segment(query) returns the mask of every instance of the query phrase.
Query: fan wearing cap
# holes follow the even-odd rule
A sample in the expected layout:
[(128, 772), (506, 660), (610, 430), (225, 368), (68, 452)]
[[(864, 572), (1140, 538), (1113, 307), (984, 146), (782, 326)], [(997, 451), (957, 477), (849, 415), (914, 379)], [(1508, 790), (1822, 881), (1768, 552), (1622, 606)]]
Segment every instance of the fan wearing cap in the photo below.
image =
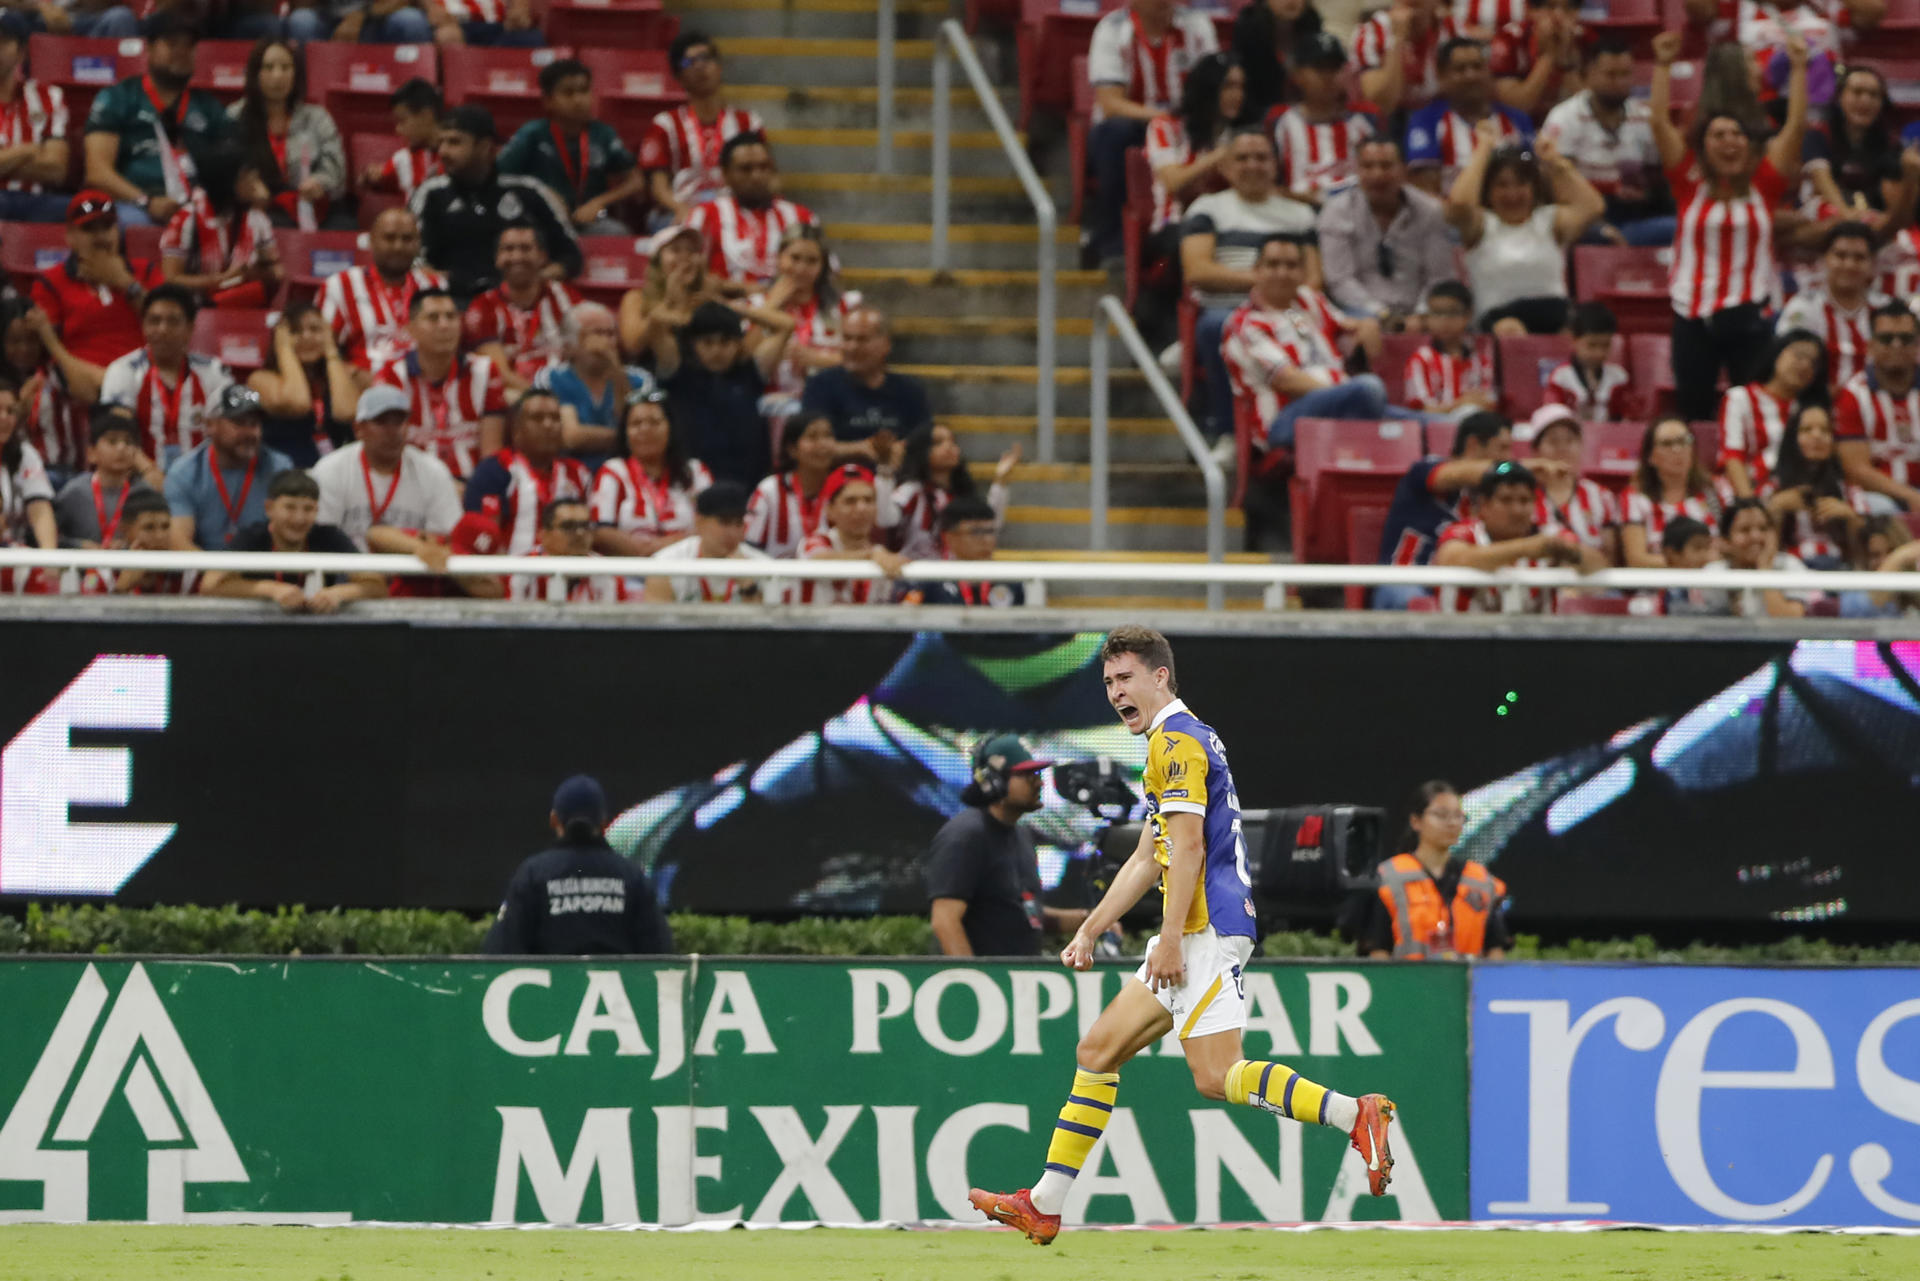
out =
[(227, 550), (240, 529), (264, 520), (267, 490), (274, 476), (292, 467), (286, 456), (262, 445), (263, 411), (257, 392), (232, 383), (222, 390), (208, 411), (205, 423), (206, 438), (176, 461), (166, 472), (165, 492), (174, 520), (175, 546), (213, 551)]
[(1357, 182), (1359, 147), (1381, 133), (1378, 123), (1369, 112), (1354, 108), (1347, 100), (1343, 74), (1348, 56), (1339, 39), (1322, 30), (1304, 38), (1294, 49), (1290, 67), (1302, 99), (1291, 107), (1275, 106), (1267, 125), (1274, 138), (1279, 162), (1279, 183), (1289, 197), (1318, 206), (1327, 198)]
[(0, 158), (0, 221), (56, 222), (62, 219), (66, 198), (63, 194), (46, 194), (46, 186), (65, 186), (69, 166), (68, 109), (61, 87), (43, 84), (22, 74), (32, 28), (25, 13), (11, 9), (0, 12)]
[[(825, 524), (802, 543), (800, 559), (868, 561), (880, 565), (890, 580), (897, 579), (907, 559), (878, 542), (872, 537), (877, 518), (877, 495), (872, 471), (850, 464), (835, 468), (820, 488)], [(892, 583), (881, 584), (872, 579), (809, 580), (799, 583), (801, 603), (868, 604), (891, 600)]]
[(553, 280), (574, 278), (582, 267), (581, 249), (565, 207), (555, 193), (535, 178), (499, 172), (496, 162), (496, 130), (491, 114), (483, 107), (467, 104), (452, 108), (444, 118), (437, 143), (444, 172), (419, 185), (408, 204), (422, 228), (425, 258), (434, 268), (445, 273), (456, 296), (465, 302), (501, 283), (495, 254), (502, 230), (510, 223), (525, 221), (535, 226), (550, 259), (544, 273)]
[(101, 369), (142, 344), (139, 304), (147, 292), (165, 282), (159, 265), (150, 260), (126, 258), (113, 199), (101, 190), (90, 188), (77, 193), (68, 203), (66, 222), (69, 257), (37, 274), (30, 289), (33, 302), (48, 322), (40, 334), (75, 400), (87, 404), (97, 397), (98, 373), (90, 374), (79, 365)]
[(502, 955), (665, 955), (674, 951), (671, 932), (643, 867), (618, 854), (603, 836), (612, 812), (600, 783), (583, 773), (566, 779), (554, 794), (548, 819), (557, 841), (552, 847), (525, 860), (511, 877), (497, 918), (484, 943), (485, 952)]
[(198, 443), (209, 408), (234, 380), (218, 359), (189, 351), (197, 305), (194, 295), (182, 285), (169, 283), (157, 287), (143, 297), (140, 305), (143, 346), (109, 363), (100, 379), (99, 402), (129, 409), (142, 430), (142, 449), (165, 469)]
[(355, 413), (356, 441), (321, 458), (310, 471), (320, 490), (319, 521), (339, 527), (360, 550), (416, 555), (434, 569), (445, 569), (446, 540), (462, 516), (459, 489), (448, 467), (435, 456), (407, 442), (410, 401), (404, 392), (392, 386), (375, 385), (360, 396)]
[(164, 225), (188, 198), (198, 156), (207, 156), (234, 137), (234, 125), (221, 103), (210, 93), (190, 88), (199, 36), (192, 14), (177, 8), (155, 13), (146, 24), (147, 71), (114, 84), (95, 97), (85, 128), (85, 182), (118, 202), (120, 221), (128, 226)]
[[(239, 530), (228, 549), (234, 552), (356, 554), (361, 550), (335, 525), (316, 523), (321, 492), (308, 472), (288, 468), (269, 482), (264, 521)], [(288, 613), (333, 614), (352, 601), (383, 598), (388, 594), (385, 578), (375, 573), (306, 572), (251, 572), (216, 570), (207, 572), (199, 588), (202, 594), (269, 601)]]
[[(1541, 531), (1533, 520), (1540, 486), (1530, 469), (1516, 462), (1501, 462), (1488, 469), (1478, 481), (1473, 518), (1455, 523), (1442, 532), (1432, 562), (1437, 566), (1460, 566), (1489, 571), (1509, 567), (1527, 569), (1572, 566), (1587, 574), (1606, 568), (1609, 562), (1598, 552), (1580, 545), (1569, 533)], [(1439, 607), (1442, 612), (1551, 612), (1553, 591), (1514, 586), (1477, 589), (1446, 586), (1439, 589)]]
[(1016, 734), (993, 734), (978, 741), (971, 756), (971, 781), (960, 795), (966, 806), (938, 830), (923, 862), (923, 875), (931, 906), (931, 927), (943, 953), (949, 956), (1036, 956), (1042, 952), (1043, 931), (1069, 932), (1078, 928), (1088, 912), (1044, 907), (1041, 902), (1042, 889), (1033, 839), (1019, 824), (1021, 818), (1042, 808), (1042, 774), (1053, 762), (1038, 759)]
[(650, 338), (661, 388), (670, 395), (669, 412), (685, 432), (689, 447), (716, 475), (750, 488), (771, 470), (770, 436), (759, 406), (781, 360), (793, 324), (787, 319), (784, 328), (768, 326), (749, 355), (743, 335), (744, 317), (723, 303), (710, 301), (699, 303), (678, 335), (656, 325)]
[(1531, 441), (1533, 457), (1528, 464), (1541, 485), (1533, 521), (1544, 531), (1569, 535), (1581, 546), (1601, 553), (1609, 565), (1618, 559), (1621, 512), (1615, 495), (1605, 487), (1580, 475), (1583, 459), (1583, 423), (1568, 407), (1548, 404), (1534, 413), (1521, 439)]

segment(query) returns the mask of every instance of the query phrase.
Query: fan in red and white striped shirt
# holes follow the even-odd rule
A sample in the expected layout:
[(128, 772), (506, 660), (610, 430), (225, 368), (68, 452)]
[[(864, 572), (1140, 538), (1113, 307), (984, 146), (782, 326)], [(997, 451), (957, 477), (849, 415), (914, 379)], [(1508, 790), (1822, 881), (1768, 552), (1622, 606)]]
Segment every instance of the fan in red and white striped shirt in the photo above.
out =
[(1795, 402), (1819, 382), (1825, 351), (1816, 338), (1800, 330), (1776, 343), (1771, 373), (1767, 380), (1729, 389), (1722, 400), (1720, 422), (1722, 439), (1720, 465), (1735, 493), (1744, 496), (1759, 492), (1777, 467), (1780, 442), (1794, 413)]
[(1192, 165), (1199, 155), (1178, 115), (1159, 115), (1147, 125), (1145, 154), (1148, 165), (1154, 176), (1152, 189), (1153, 211), (1150, 232), (1156, 233), (1179, 222), (1183, 208), (1178, 192), (1168, 188), (1162, 177), (1163, 171)]
[[(1770, 158), (1763, 159), (1742, 192), (1724, 194), (1719, 181), (1708, 182), (1694, 156), (1690, 153), (1667, 173), (1680, 210), (1670, 277), (1670, 297), (1674, 311), (1683, 318), (1701, 319), (1728, 308), (1751, 304), (1770, 308), (1779, 293), (1772, 209), (1784, 199), (1788, 187)], [(1723, 118), (1714, 127), (1735, 127)]]
[(1233, 388), (1236, 431), (1247, 435), (1256, 451), (1264, 451), (1268, 443), (1268, 428), (1293, 398), (1274, 385), (1279, 374), (1303, 372), (1328, 387), (1347, 381), (1337, 343), (1342, 327), (1330, 305), (1318, 291), (1303, 285), (1282, 305), (1262, 296), (1259, 287), (1230, 317), (1223, 331), (1222, 351)]
[[(446, 277), (426, 267), (414, 265), (422, 250), (418, 221), (408, 209), (398, 208), (381, 212), (369, 233), (373, 261), (370, 266), (353, 266), (328, 276), (320, 293), (320, 307), (346, 360), (370, 372), (408, 353), (414, 344), (407, 325), (414, 296), (423, 289), (446, 289)], [(294, 267), (297, 275), (304, 264)]]
[(1357, 180), (1357, 153), (1361, 144), (1380, 134), (1374, 118), (1365, 112), (1338, 108), (1328, 117), (1316, 117), (1303, 104), (1284, 109), (1276, 108), (1269, 125), (1279, 157), (1279, 185), (1287, 191), (1320, 199), (1346, 189)]
[[(906, 559), (891, 551), (873, 537), (878, 514), (877, 493), (872, 472), (851, 463), (834, 469), (822, 486), (820, 500), (825, 513), (825, 525), (804, 540), (799, 559), (870, 561), (878, 564), (895, 578)], [(796, 584), (798, 602), (846, 604), (886, 603), (892, 600), (892, 584), (881, 580), (865, 578), (841, 580), (804, 580)]]
[(1564, 534), (1582, 546), (1605, 552), (1610, 563), (1620, 512), (1613, 492), (1579, 474), (1583, 459), (1583, 429), (1580, 420), (1565, 406), (1548, 404), (1536, 411), (1528, 425), (1539, 486), (1533, 520), (1542, 531)]
[[(0, 148), (31, 147), (42, 148), (38, 156), (29, 157), (29, 163), (49, 157), (55, 151), (45, 144), (58, 143), (57, 154), (63, 160), (67, 153), (68, 111), (62, 88), (19, 77), (20, 67), (16, 65), (0, 70), (0, 91), (5, 93), (5, 100), (0, 102)], [(45, 190), (41, 183), (14, 176), (5, 182), (5, 190), (37, 194)], [(25, 47), (15, 40), (16, 57), (25, 53)], [(10, 216), (24, 218), (32, 215), (19, 211)]]
[(501, 231), (496, 248), (496, 266), (502, 278), (499, 286), (472, 299), (463, 319), (464, 343), (470, 351), (494, 361), (509, 385), (518, 389), (529, 383), (540, 370), (562, 359), (565, 347), (565, 320), (581, 296), (570, 287), (543, 274), (549, 260), (532, 226), (510, 226)]
[(1873, 362), (1846, 384), (1835, 401), (1834, 426), (1842, 462), (1849, 462), (1848, 475), (1868, 489), (1886, 494), (1914, 510), (1920, 510), (1920, 378), (1916, 378), (1917, 341), (1920, 337), (1920, 319), (1889, 314), (1874, 317), (1877, 332), (1907, 338), (1904, 343), (1875, 342)]
[(1610, 361), (1602, 363), (1596, 372), (1570, 360), (1553, 367), (1543, 387), (1545, 403), (1566, 406), (1584, 421), (1627, 421), (1632, 418), (1633, 398), (1628, 370)]
[(1783, 308), (1775, 329), (1782, 335), (1798, 328), (1814, 333), (1825, 343), (1828, 363), (1827, 374), (1830, 387), (1839, 388), (1866, 367), (1872, 311), (1890, 300), (1872, 290), (1875, 264), (1873, 234), (1864, 223), (1843, 222), (1828, 230), (1822, 255), (1823, 287), (1802, 289)]
[(763, 284), (775, 276), (780, 242), (790, 227), (818, 222), (807, 207), (776, 196), (774, 188), (775, 169), (770, 149), (760, 134), (735, 135), (722, 149), (722, 169), (728, 192), (694, 208), (685, 221), (702, 235), (709, 252), (709, 269), (718, 276), (740, 283)]
[[(570, 576), (542, 574), (513, 574), (508, 585), (512, 599), (557, 602), (615, 603), (632, 599), (626, 580), (613, 574)], [(584, 498), (556, 498), (540, 514), (539, 546), (525, 553), (532, 556), (593, 557), (592, 545), (592, 513)]]
[(1508, 25), (1525, 22), (1527, 15), (1527, 0), (1452, 0), (1452, 17), (1455, 23), (1466, 31), (1480, 33), (1479, 38), (1484, 40)]
[(541, 513), (553, 503), (566, 500), (590, 501), (593, 477), (579, 460), (559, 455), (563, 431), (559, 402), (549, 394), (530, 393), (521, 401), (513, 434), (515, 446), (478, 463), (466, 485), (463, 507), (493, 520), (506, 535), (508, 555), (529, 554), (541, 537)]
[[(1502, 463), (1486, 472), (1476, 488), (1475, 518), (1458, 522), (1441, 531), (1432, 562), (1437, 566), (1470, 568), (1489, 571), (1505, 568), (1543, 568), (1577, 564), (1585, 573), (1606, 567), (1607, 561), (1597, 550), (1582, 546), (1566, 531), (1541, 531), (1534, 522), (1539, 487), (1532, 473), (1518, 464)], [(1554, 592), (1514, 586), (1484, 589), (1440, 587), (1438, 604), (1443, 612), (1551, 612)]]
[[(1409, 16), (1406, 36), (1397, 39), (1393, 33), (1393, 8), (1383, 8), (1357, 27), (1353, 41), (1353, 65), (1358, 74), (1362, 97), (1384, 113), (1422, 106), (1440, 93), (1436, 54), (1441, 44), (1465, 33), (1452, 13), (1441, 13), (1442, 0), (1414, 0), (1401, 7)], [(1399, 88), (1392, 89), (1388, 53), (1397, 46), (1400, 54)]]
[(1099, 105), (1099, 91), (1107, 86), (1118, 89), (1127, 101), (1159, 111), (1170, 111), (1181, 103), (1186, 73), (1201, 57), (1218, 50), (1218, 35), (1212, 19), (1181, 4), (1154, 6), (1164, 15), (1164, 29), (1155, 35), (1134, 5), (1126, 5), (1106, 13), (1094, 26), (1087, 53), (1087, 73), (1096, 95), (1093, 122), (1099, 123), (1106, 115)]
[[(437, 455), (459, 479), (469, 476), (490, 448), (496, 452), (505, 438), (505, 402), (503, 381), (493, 362), (471, 355), (432, 355), (417, 349), (380, 369), (374, 381), (400, 388), (410, 399), (408, 443)], [(458, 333), (458, 318), (448, 317), (454, 334)], [(452, 312), (450, 298), (445, 309)]]
[(1404, 403), (1410, 408), (1435, 413), (1449, 413), (1471, 398), (1475, 408), (1493, 408), (1495, 403), (1491, 352), (1469, 339), (1444, 351), (1437, 339), (1424, 343), (1409, 357), (1404, 376)]
[(1622, 561), (1627, 567), (1660, 568), (1667, 564), (1663, 551), (1663, 540), (1669, 522), (1684, 516), (1698, 521), (1710, 530), (1717, 530), (1721, 512), (1733, 496), (1723, 481), (1715, 482), (1699, 464), (1696, 438), (1688, 422), (1670, 416), (1650, 424), (1643, 435), (1639, 453), (1640, 462), (1633, 484), (1624, 495), (1620, 534)]
[(706, 116), (692, 103), (656, 114), (641, 141), (638, 157), (641, 168), (650, 175), (660, 175), (672, 202), (687, 210), (726, 191), (720, 165), (721, 151), (727, 141), (738, 134), (764, 134), (762, 119), (753, 111), (717, 105)]

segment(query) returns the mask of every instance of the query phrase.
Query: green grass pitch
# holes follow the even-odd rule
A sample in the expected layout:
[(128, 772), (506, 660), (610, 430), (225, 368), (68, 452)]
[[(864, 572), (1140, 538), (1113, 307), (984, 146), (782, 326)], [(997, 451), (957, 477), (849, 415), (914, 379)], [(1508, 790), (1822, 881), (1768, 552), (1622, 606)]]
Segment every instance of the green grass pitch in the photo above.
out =
[(436, 1281), (632, 1281), (640, 1277), (679, 1281), (1087, 1281), (1267, 1281), (1479, 1281), (1542, 1277), (1560, 1281), (1900, 1281), (1920, 1277), (1920, 1238), (1710, 1235), (1609, 1232), (1586, 1234), (1499, 1232), (1406, 1233), (1382, 1231), (1298, 1234), (1247, 1230), (1071, 1233), (1043, 1251), (1008, 1232), (770, 1231), (656, 1234), (578, 1231), (433, 1231), (429, 1230), (21, 1225), (0, 1228), (0, 1281)]

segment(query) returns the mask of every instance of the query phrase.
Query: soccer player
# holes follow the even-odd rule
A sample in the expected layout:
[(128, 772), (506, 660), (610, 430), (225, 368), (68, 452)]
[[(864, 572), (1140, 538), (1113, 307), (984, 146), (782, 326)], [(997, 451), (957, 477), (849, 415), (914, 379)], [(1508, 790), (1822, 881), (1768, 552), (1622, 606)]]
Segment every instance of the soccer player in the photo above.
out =
[(1147, 737), (1146, 792), (1150, 816), (1137, 849), (1060, 956), (1070, 969), (1089, 970), (1096, 943), (1159, 878), (1164, 898), (1163, 931), (1148, 944), (1146, 960), (1078, 1044), (1075, 1079), (1050, 1141), (1043, 1174), (1033, 1188), (1003, 1194), (971, 1189), (971, 1205), (1044, 1246), (1056, 1237), (1069, 1190), (1112, 1115), (1121, 1065), (1177, 1028), (1197, 1089), (1204, 1097), (1250, 1105), (1296, 1121), (1325, 1125), (1347, 1133), (1366, 1164), (1372, 1195), (1385, 1194), (1393, 1163), (1387, 1137), (1395, 1106), (1378, 1093), (1352, 1098), (1307, 1080), (1284, 1065), (1243, 1059), (1240, 1038), (1248, 1017), (1242, 974), (1255, 942), (1254, 913), (1236, 792), (1220, 739), (1178, 699), (1173, 654), (1167, 638), (1148, 628), (1127, 625), (1110, 633), (1101, 650), (1106, 697), (1130, 732)]

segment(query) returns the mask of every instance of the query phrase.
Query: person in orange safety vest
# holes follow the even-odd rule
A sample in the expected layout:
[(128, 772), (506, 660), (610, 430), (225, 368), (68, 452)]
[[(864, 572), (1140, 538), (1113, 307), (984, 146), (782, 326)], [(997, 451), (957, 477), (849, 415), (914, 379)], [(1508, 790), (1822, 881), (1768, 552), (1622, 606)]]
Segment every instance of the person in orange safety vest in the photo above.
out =
[(1512, 941), (1505, 919), (1506, 885), (1480, 864), (1451, 854), (1464, 822), (1460, 796), (1451, 784), (1435, 779), (1417, 789), (1407, 808), (1408, 830), (1403, 838), (1403, 850), (1379, 865), (1380, 886), (1361, 939), (1362, 950), (1373, 957), (1411, 960), (1468, 957), (1502, 958)]

